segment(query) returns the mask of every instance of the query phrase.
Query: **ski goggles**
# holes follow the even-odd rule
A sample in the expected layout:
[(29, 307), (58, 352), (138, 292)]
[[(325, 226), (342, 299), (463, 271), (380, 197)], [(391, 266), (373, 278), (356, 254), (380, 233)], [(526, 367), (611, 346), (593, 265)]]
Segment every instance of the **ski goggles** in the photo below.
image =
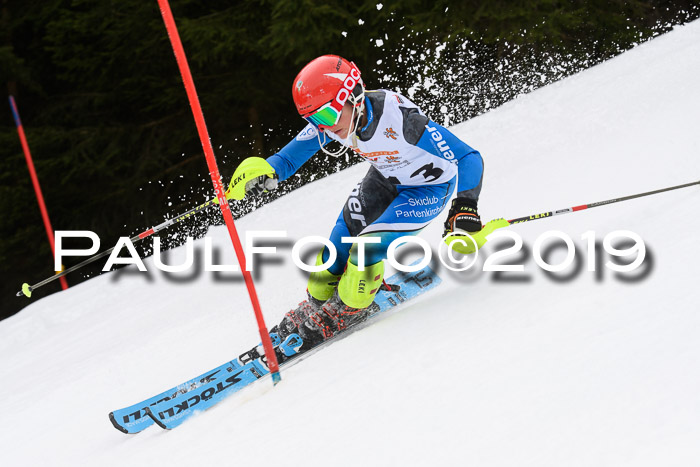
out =
[(341, 112), (332, 106), (332, 102), (329, 102), (314, 112), (304, 117), (309, 122), (319, 128), (324, 127), (330, 128), (337, 124), (340, 119)]

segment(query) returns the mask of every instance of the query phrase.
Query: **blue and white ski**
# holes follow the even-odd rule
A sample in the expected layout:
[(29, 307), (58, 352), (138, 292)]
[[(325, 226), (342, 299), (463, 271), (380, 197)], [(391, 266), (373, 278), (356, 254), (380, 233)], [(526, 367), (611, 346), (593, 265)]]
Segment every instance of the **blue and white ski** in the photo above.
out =
[(120, 431), (129, 434), (137, 433), (152, 425), (153, 421), (148, 415), (146, 408), (151, 405), (154, 405), (160, 402), (172, 399), (178, 396), (189, 392), (210, 382), (218, 381), (229, 374), (231, 370), (240, 366), (236, 360), (226, 363), (206, 373), (134, 405), (110, 412), (109, 417), (114, 427)]
[[(115, 428), (124, 433), (131, 434), (137, 433), (152, 425), (154, 421), (148, 416), (147, 407), (161, 402), (166, 401), (195, 390), (198, 388), (211, 382), (217, 382), (229, 376), (232, 371), (245, 365), (237, 359), (225, 363), (213, 369), (208, 372), (134, 405), (110, 412), (109, 417), (111, 422)], [(273, 344), (275, 346), (280, 344), (279, 338), (272, 334)]]
[[(193, 414), (205, 410), (225, 398), (269, 374), (264, 357), (244, 364), (238, 360), (228, 362), (209, 372), (138, 404), (110, 413), (110, 419), (115, 427), (124, 433), (136, 433), (155, 423), (165, 429), (171, 429), (179, 425)], [(428, 266), (418, 271), (409, 273), (398, 273), (388, 279), (388, 283), (400, 286), (398, 292), (382, 290), (375, 296), (375, 303), (380, 307), (368, 320), (334, 337), (299, 356), (281, 363), (281, 367), (287, 366), (317, 351), (321, 348), (371, 323), (376, 316), (430, 290), (440, 284), (441, 280)], [(281, 347), (287, 345), (285, 340)]]

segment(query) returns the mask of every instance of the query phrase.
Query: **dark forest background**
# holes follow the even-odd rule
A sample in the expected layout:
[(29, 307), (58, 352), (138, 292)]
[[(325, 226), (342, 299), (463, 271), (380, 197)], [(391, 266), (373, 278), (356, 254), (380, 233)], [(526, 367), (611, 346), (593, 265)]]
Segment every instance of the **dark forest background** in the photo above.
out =
[[(511, 99), (600, 62), (700, 15), (700, 0), (670, 1), (636, 0), (524, 0), (520, 1), (322, 0), (278, 1), (171, 0), (171, 6), (187, 53), (221, 171), (226, 183), (241, 159), (252, 155), (271, 156), (305, 125), (296, 114), (290, 95), (292, 79), (304, 64), (318, 55), (334, 52), (356, 62), (369, 88), (391, 88), (407, 94), (438, 122), (451, 125), (478, 115)], [(204, 202), (213, 191), (189, 106), (156, 0), (0, 0), (0, 80), (17, 102), (54, 230), (94, 230), (102, 241), (101, 250), (112, 247), (120, 236), (131, 236)], [(59, 290), (58, 280), (36, 291), (31, 300), (14, 296), (24, 282), (35, 283), (53, 274), (53, 261), (8, 102), (0, 107), (0, 320), (39, 298)], [(255, 200), (231, 204), (236, 217), (302, 184), (355, 163), (354, 159), (318, 156), (277, 193)], [(213, 209), (159, 235), (172, 247), (188, 236), (201, 237), (210, 225), (223, 222)], [(98, 273), (105, 261), (66, 276), (72, 285)], [(140, 252), (148, 254), (151, 240), (147, 240)]]

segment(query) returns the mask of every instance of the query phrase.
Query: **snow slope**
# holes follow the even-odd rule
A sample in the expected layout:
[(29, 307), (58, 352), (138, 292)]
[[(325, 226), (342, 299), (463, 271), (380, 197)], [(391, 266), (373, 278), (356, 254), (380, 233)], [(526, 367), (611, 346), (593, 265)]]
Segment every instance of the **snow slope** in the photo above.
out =
[[(284, 460), (284, 465), (374, 465), (585, 466), (696, 465), (700, 455), (700, 280), (698, 246), (700, 187), (694, 187), (511, 227), (522, 238), (529, 252), (509, 258), (526, 266), (523, 273), (452, 272), (435, 265), (446, 283), (429, 295), (283, 372), (283, 382), (273, 389), (268, 381), (229, 399), (169, 433), (153, 427), (138, 435), (127, 436), (113, 429), (106, 415), (223, 363), (259, 340), (245, 288), (235, 274), (194, 272), (168, 275), (154, 269), (152, 257), (145, 261), (149, 274), (128, 270), (107, 274), (39, 301), (0, 323), (0, 464), (5, 465), (269, 465)], [(452, 129), (486, 157), (486, 176), (479, 208), (484, 219), (522, 216), (699, 180), (700, 150), (700, 22), (696, 21), (591, 69), (516, 100)], [(290, 261), (291, 242), (309, 235), (327, 235), (347, 195), (368, 167), (358, 166), (308, 185), (239, 220), (240, 234), (254, 229), (287, 230), (288, 240), (276, 241), (280, 253), (259, 264), (256, 283), (269, 326), (302, 297), (306, 278)], [(616, 230), (631, 230), (642, 237), (649, 252), (641, 279), (625, 280), (599, 264), (597, 273), (586, 271), (584, 232), (595, 231), (597, 240)], [(539, 235), (555, 229), (572, 236), (583, 268), (557, 283), (536, 266), (530, 253)], [(233, 256), (225, 228), (217, 227), (207, 234), (225, 260)], [(437, 221), (422, 236), (436, 246), (442, 228)], [(171, 252), (167, 262), (177, 265), (184, 257), (184, 247)], [(497, 245), (490, 244), (480, 257), (478, 267)], [(559, 249), (549, 261), (557, 263), (564, 255)]]

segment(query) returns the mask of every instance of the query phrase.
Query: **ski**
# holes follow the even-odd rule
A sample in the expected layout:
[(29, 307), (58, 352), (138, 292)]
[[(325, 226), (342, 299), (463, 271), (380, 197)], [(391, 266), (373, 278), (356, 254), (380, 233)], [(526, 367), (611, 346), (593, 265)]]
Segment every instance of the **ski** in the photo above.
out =
[(163, 429), (173, 429), (195, 413), (205, 410), (219, 402), (227, 396), (240, 390), (270, 373), (266, 365), (259, 359), (238, 368), (228, 367), (226, 376), (218, 381), (212, 381), (199, 387), (195, 390), (169, 400), (164, 400), (146, 408), (149, 418)]
[(146, 410), (148, 406), (156, 404), (160, 402), (169, 400), (193, 390), (212, 381), (217, 381), (230, 372), (228, 371), (241, 365), (235, 360), (230, 362), (227, 362), (212, 370), (188, 381), (143, 401), (128, 407), (110, 412), (109, 418), (114, 427), (118, 430), (124, 433), (131, 434), (137, 433), (152, 425), (153, 421), (148, 415)]
[[(227, 369), (228, 376), (215, 381), (211, 381), (197, 388), (194, 392), (182, 395), (150, 405), (146, 411), (156, 424), (165, 429), (172, 429), (178, 426), (193, 414), (203, 411), (216, 404), (228, 396), (241, 390), (270, 373), (263, 357), (239, 367)], [(328, 345), (370, 324), (379, 315), (439, 285), (441, 280), (428, 266), (416, 272), (410, 273), (399, 273), (389, 278), (387, 282), (400, 286), (397, 292), (382, 290), (377, 293), (375, 300), (378, 308), (366, 321), (339, 334), (304, 353), (286, 360), (282, 357), (280, 367), (289, 367)]]
[[(230, 395), (246, 387), (270, 373), (263, 357), (249, 362), (243, 362), (239, 359), (235, 359), (169, 390), (131, 406), (110, 413), (110, 419), (115, 428), (125, 433), (136, 433), (155, 423), (163, 429), (172, 429), (179, 425), (193, 414), (205, 410)], [(376, 311), (364, 322), (339, 334), (302, 354), (290, 357), (282, 352), (289, 339), (296, 335), (290, 335), (284, 343), (276, 342), (276, 349), (281, 366), (288, 367), (306, 358), (327, 345), (371, 324), (376, 316), (430, 290), (440, 284), (441, 279), (427, 266), (417, 272), (398, 273), (389, 278), (386, 282), (399, 286), (397, 290), (380, 290), (375, 297)]]
[[(165, 401), (169, 400), (194, 390), (210, 382), (218, 381), (235, 369), (242, 367), (248, 362), (241, 361), (239, 357), (195, 378), (134, 405), (114, 411), (109, 414), (110, 421), (116, 429), (124, 433), (131, 434), (137, 433), (152, 425), (154, 421), (148, 416), (147, 407)], [(275, 333), (270, 334), (275, 349), (280, 345), (281, 341)]]

